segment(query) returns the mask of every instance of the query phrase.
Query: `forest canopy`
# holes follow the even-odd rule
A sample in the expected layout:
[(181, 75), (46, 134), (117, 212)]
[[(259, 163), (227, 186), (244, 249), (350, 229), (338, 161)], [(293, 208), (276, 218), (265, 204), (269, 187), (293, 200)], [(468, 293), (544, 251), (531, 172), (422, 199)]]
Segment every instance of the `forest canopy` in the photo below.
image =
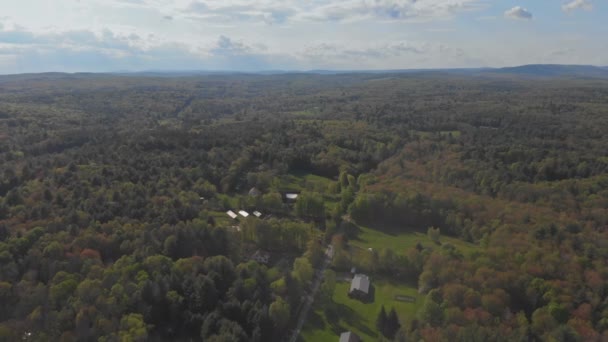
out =
[[(425, 302), (412, 318), (387, 306), (381, 325), (384, 335), (399, 340), (536, 340), (608, 340), (608, 80), (574, 78), (552, 79), (519, 78), (505, 75), (479, 77), (436, 73), (413, 74), (267, 75), (224, 75), (165, 77), (71, 74), (28, 75), (0, 77), (0, 304), (0, 340), (123, 341), (165, 340), (246, 341), (281, 341), (292, 327), (328, 243), (336, 250), (331, 267), (337, 272), (351, 269), (353, 243), (364, 225), (387, 233), (420, 232), (436, 242), (433, 246), (382, 250), (361, 266), (369, 273), (416, 285)], [(442, 241), (444, 235), (477, 246), (470, 254)], [(334, 284), (324, 285), (324, 300), (331, 302)], [(248, 212), (233, 220), (225, 214), (229, 210)], [(251, 256), (269, 254), (268, 264)]]

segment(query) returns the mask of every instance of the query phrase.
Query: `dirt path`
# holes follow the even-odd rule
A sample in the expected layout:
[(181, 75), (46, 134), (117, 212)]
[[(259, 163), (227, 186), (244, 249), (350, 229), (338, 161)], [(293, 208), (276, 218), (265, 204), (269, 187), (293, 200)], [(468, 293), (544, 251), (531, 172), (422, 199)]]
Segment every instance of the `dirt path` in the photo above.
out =
[(301, 311), (300, 311), (296, 326), (292, 333), (291, 337), (287, 340), (290, 342), (296, 342), (299, 335), (308, 315), (308, 313), (314, 301), (314, 299), (322, 281), (323, 280), (324, 272), (329, 265), (333, 257), (333, 246), (329, 245), (325, 252), (325, 258), (322, 264), (320, 269), (316, 271), (316, 275), (312, 285), (310, 294), (306, 297), (305, 302)]

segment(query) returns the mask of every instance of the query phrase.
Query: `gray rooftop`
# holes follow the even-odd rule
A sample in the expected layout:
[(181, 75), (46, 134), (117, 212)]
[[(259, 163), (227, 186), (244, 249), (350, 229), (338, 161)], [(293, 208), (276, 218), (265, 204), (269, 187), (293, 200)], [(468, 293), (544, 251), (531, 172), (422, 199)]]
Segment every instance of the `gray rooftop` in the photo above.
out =
[(351, 282), (350, 291), (351, 292), (355, 290), (357, 290), (367, 294), (369, 293), (370, 283), (369, 277), (365, 275), (361, 274), (356, 274)]
[(343, 332), (340, 336), (339, 342), (359, 342), (361, 341), (359, 337), (354, 333), (350, 331), (346, 332)]

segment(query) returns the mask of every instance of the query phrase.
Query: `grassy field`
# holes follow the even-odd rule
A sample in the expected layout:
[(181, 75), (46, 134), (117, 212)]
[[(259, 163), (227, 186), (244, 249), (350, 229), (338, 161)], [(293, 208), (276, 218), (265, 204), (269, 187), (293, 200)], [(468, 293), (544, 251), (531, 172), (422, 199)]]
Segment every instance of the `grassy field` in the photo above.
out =
[[(349, 282), (343, 281), (337, 283), (333, 299), (334, 311), (328, 315), (326, 310), (317, 306), (314, 311), (310, 312), (305, 325), (300, 336), (300, 341), (337, 341), (340, 333), (350, 330), (355, 332), (365, 341), (375, 341), (379, 337), (375, 327), (375, 322), (382, 305), (389, 311), (393, 306), (398, 313), (403, 325), (409, 322), (414, 316), (423, 299), (418, 294), (416, 288), (390, 282), (386, 279), (371, 279), (374, 287), (374, 302), (366, 303), (348, 297)], [(394, 300), (395, 296), (411, 296), (415, 301), (411, 303)]]
[(453, 131), (442, 131), (436, 132), (418, 131), (412, 130), (411, 133), (417, 134), (423, 138), (429, 138), (433, 136), (433, 134), (438, 134), (443, 136), (447, 136), (451, 134), (453, 138), (458, 138), (461, 136), (461, 132), (457, 130)]
[(326, 193), (330, 184), (334, 181), (324, 177), (308, 173), (295, 173), (293, 174), (284, 175), (274, 178), (272, 186), (277, 190), (285, 190), (302, 191), (306, 190), (310, 191), (314, 191), (322, 193)]
[[(433, 247), (437, 245), (429, 239), (427, 235), (419, 232), (411, 232), (393, 233), (380, 231), (364, 227), (360, 227), (360, 231), (358, 235), (357, 239), (351, 240), (350, 244), (364, 249), (371, 248), (378, 250), (385, 248), (393, 249), (397, 253), (401, 253), (415, 246), (419, 242), (424, 246)], [(439, 242), (452, 244), (458, 250), (465, 255), (469, 254), (477, 249), (476, 245), (451, 237), (441, 236)]]
[[(366, 341), (375, 341), (379, 337), (375, 327), (375, 321), (382, 305), (388, 310), (395, 308), (403, 324), (407, 324), (415, 315), (424, 298), (419, 295), (416, 287), (417, 279), (407, 282), (396, 282), (385, 278), (379, 279), (372, 277), (372, 283), (374, 287), (374, 300), (368, 304), (348, 297), (349, 282), (343, 280), (337, 284), (333, 299), (335, 303), (335, 309), (328, 311), (318, 306), (310, 313), (300, 336), (300, 341), (337, 341), (340, 332), (351, 330), (355, 332)], [(359, 251), (366, 252), (368, 248), (378, 249), (391, 248), (397, 253), (402, 253), (415, 246), (419, 242), (424, 246), (434, 247), (438, 246), (429, 239), (427, 235), (419, 232), (390, 233), (371, 229), (366, 227), (360, 227), (358, 238), (350, 241), (350, 244), (359, 247)], [(478, 249), (476, 245), (442, 235), (439, 240), (443, 243), (450, 243), (463, 254), (468, 254)], [(406, 302), (395, 300), (395, 296), (404, 296), (414, 299), (414, 302)]]

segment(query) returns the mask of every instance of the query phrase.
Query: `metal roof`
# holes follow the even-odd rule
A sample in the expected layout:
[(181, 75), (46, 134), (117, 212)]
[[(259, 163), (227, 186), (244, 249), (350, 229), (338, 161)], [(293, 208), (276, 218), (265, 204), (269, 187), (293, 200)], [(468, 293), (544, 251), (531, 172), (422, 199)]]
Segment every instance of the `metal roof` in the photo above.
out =
[(360, 340), (359, 336), (354, 333), (350, 331), (346, 331), (348, 332), (343, 332), (340, 336), (339, 342), (359, 342)]
[(369, 293), (370, 283), (369, 277), (365, 275), (361, 274), (356, 274), (351, 282), (350, 291), (351, 292), (357, 290), (367, 294)]

